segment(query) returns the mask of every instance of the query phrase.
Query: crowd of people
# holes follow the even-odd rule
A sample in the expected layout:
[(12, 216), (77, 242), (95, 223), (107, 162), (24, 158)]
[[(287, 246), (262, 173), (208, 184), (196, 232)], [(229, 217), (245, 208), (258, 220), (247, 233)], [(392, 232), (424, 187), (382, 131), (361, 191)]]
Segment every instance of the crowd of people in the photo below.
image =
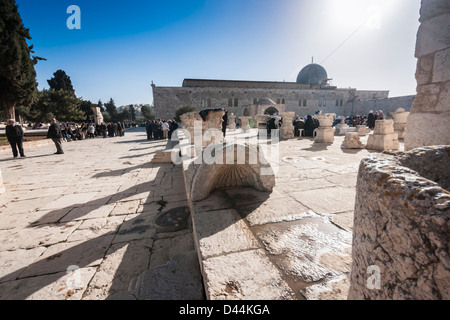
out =
[(147, 139), (150, 140), (162, 140), (162, 139), (166, 140), (171, 139), (172, 134), (180, 125), (174, 120), (169, 120), (159, 119), (157, 120), (147, 121), (146, 124)]
[[(364, 125), (368, 127), (372, 130), (374, 129), (376, 120), (381, 120), (386, 119), (382, 110), (374, 111), (370, 110), (367, 116), (363, 115), (355, 115), (345, 118), (345, 123), (350, 126), (355, 127), (358, 125)], [(316, 117), (312, 115), (308, 115), (304, 117), (296, 116), (293, 121), (293, 124), (295, 128), (295, 136), (299, 136), (302, 128), (303, 130), (302, 135), (308, 137), (312, 137), (315, 129), (319, 127), (320, 124)], [(322, 113), (319, 111), (314, 114)], [(337, 120), (337, 124), (341, 121)]]
[(103, 123), (99, 124), (91, 123), (82, 123), (81, 125), (75, 124), (75, 126), (72, 126), (68, 123), (61, 123), (61, 129), (63, 137), (63, 140), (67, 142), (88, 139), (92, 139), (98, 137), (106, 138), (109, 137), (119, 137), (124, 136), (126, 124), (119, 122), (111, 123)]

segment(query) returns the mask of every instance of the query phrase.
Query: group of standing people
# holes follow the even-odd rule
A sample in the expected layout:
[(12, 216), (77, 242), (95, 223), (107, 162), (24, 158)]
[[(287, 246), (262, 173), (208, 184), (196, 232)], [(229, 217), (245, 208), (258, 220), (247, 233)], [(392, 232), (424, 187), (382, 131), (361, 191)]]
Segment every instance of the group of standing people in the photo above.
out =
[[(87, 139), (91, 139), (102, 136), (103, 138), (112, 137), (121, 137), (125, 135), (125, 124), (120, 122), (107, 124), (103, 123), (99, 125), (92, 123), (82, 123), (81, 126), (76, 125), (74, 129), (67, 123), (59, 124), (54, 117), (51, 121), (47, 134), (47, 139), (52, 139), (57, 149), (55, 154), (65, 154), (62, 145), (64, 141), (68, 142)], [(23, 145), (24, 137), (24, 132), (21, 126), (16, 124), (14, 119), (7, 120), (6, 133), (7, 139), (11, 146), (14, 158), (16, 158), (20, 155), (23, 159), (25, 156)]]
[(385, 118), (382, 110), (380, 110), (375, 112), (372, 110), (370, 110), (367, 119), (367, 125), (372, 131), (375, 127), (375, 124), (377, 120), (384, 120), (384, 118)]
[(165, 139), (163, 140), (171, 139), (172, 133), (179, 127), (178, 123), (174, 120), (165, 120), (157, 119), (159, 120), (146, 121), (146, 131), (148, 140), (154, 139), (155, 140), (160, 140)]

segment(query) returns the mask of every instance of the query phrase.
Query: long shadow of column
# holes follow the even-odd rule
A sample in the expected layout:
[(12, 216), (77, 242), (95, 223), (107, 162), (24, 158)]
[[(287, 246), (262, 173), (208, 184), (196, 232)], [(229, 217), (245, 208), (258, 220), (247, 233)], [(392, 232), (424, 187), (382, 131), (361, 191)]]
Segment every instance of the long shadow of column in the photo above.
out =
[[(103, 259), (112, 246), (114, 239), (120, 229), (120, 225), (115, 231), (111, 231), (96, 238), (89, 240), (65, 250), (33, 263), (0, 278), (0, 286), (4, 285), (6, 282), (15, 281), (19, 282), (16, 288), (18, 292), (14, 292), (11, 297), (7, 292), (0, 292), (0, 299), (5, 300), (11, 299), (18, 300), (27, 299), (30, 295), (51, 284), (66, 275), (67, 268), (70, 266), (76, 266), (81, 269), (93, 265), (98, 259)], [(145, 182), (118, 193), (119, 199), (123, 200), (135, 195), (129, 191), (137, 187), (142, 192), (150, 191), (159, 186)], [(102, 200), (107, 201), (110, 196), (105, 197), (88, 202), (83, 205), (92, 208), (84, 214), (87, 214), (101, 207)], [(38, 285), (31, 286), (21, 283), (21, 281), (39, 276), (41, 278)], [(141, 215), (127, 221), (127, 224), (133, 225), (141, 222)], [(156, 181), (163, 181), (164, 171), (158, 170)], [(61, 209), (48, 212), (43, 218), (50, 217)], [(143, 233), (152, 226), (148, 225), (140, 228), (138, 232)], [(120, 247), (120, 243), (114, 244), (117, 250), (128, 244), (124, 241)], [(37, 220), (30, 224), (29, 228), (36, 227)], [(126, 258), (126, 253), (122, 263), (129, 263)], [(38, 270), (46, 270), (45, 274), (41, 274)], [(111, 288), (116, 288), (114, 280)], [(69, 209), (73, 206), (62, 209)], [(78, 215), (77, 219), (81, 218)], [(136, 232), (136, 230), (131, 231)]]

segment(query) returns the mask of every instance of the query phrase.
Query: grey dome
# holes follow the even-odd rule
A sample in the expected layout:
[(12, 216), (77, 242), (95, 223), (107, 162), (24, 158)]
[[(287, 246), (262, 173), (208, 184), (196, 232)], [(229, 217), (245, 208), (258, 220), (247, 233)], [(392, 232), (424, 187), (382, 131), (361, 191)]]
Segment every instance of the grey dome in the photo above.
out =
[(257, 103), (257, 105), (275, 105), (275, 102), (272, 100), (268, 98), (262, 98), (264, 99), (260, 99)]
[(303, 68), (298, 75), (297, 80), (296, 82), (300, 84), (320, 84), (328, 79), (328, 76), (326, 70), (321, 66), (317, 64), (312, 63)]

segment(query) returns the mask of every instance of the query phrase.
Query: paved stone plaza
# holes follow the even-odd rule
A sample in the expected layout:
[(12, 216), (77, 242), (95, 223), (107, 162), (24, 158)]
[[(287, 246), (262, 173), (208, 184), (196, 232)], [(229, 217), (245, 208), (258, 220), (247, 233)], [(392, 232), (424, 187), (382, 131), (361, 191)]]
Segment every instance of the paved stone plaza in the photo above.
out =
[[(106, 299), (113, 296), (121, 298), (156, 298), (155, 293), (170, 290), (151, 281), (140, 284), (135, 280), (146, 272), (166, 266), (172, 256), (197, 256), (190, 222), (167, 227), (156, 222), (172, 209), (187, 207), (182, 168), (169, 163), (151, 163), (155, 153), (166, 149), (166, 141), (147, 141), (144, 130), (136, 129), (121, 137), (64, 143), (65, 155), (53, 155), (55, 148), (53, 144), (25, 147), (27, 158), (14, 160), (9, 150), (0, 151), (0, 165), (6, 190), (0, 197), (0, 299)], [(194, 282), (202, 283), (196, 266), (191, 266), (192, 282), (183, 294), (190, 299), (244, 299), (248, 298), (277, 299), (346, 299), (349, 285), (348, 278), (351, 268), (351, 245), (356, 178), (360, 161), (370, 152), (365, 149), (341, 149), (344, 136), (336, 136), (333, 144), (317, 144), (310, 138), (293, 139), (280, 142), (280, 163), (276, 178), (276, 185), (272, 193), (258, 192), (248, 188), (240, 189), (233, 188), (216, 191), (195, 207), (195, 230), (200, 235), (201, 257), (210, 277), (204, 280), (206, 297)], [(253, 282), (253, 290), (250, 294), (238, 286), (246, 282)], [(244, 252), (235, 258), (233, 266), (223, 263), (225, 257)], [(136, 288), (147, 294), (139, 296)], [(177, 258), (171, 262), (190, 260)], [(360, 138), (365, 144), (368, 136)]]

